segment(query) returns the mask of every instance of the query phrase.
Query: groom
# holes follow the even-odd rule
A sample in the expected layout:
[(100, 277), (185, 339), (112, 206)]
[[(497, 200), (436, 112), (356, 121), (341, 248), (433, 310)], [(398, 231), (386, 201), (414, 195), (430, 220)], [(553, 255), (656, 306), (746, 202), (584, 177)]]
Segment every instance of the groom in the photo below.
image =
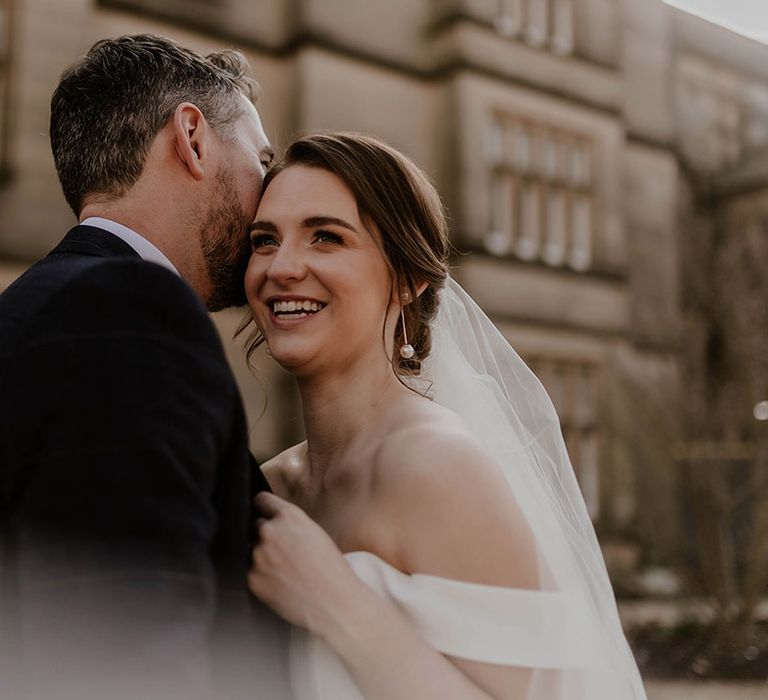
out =
[[(37, 263), (0, 296), (0, 529), (3, 537), (0, 614), (0, 697), (39, 698), (283, 698), (278, 622), (245, 595), (252, 495), (268, 486), (248, 452), (243, 405), (214, 327), (206, 312), (245, 303), (242, 278), (248, 255), (247, 227), (254, 216), (272, 150), (252, 101), (255, 85), (247, 76), (245, 58), (233, 51), (202, 57), (163, 38), (141, 35), (102, 41), (63, 75), (51, 101), (50, 142), (64, 195), (80, 222), (47, 257)], [(256, 677), (238, 677), (237, 657)]]

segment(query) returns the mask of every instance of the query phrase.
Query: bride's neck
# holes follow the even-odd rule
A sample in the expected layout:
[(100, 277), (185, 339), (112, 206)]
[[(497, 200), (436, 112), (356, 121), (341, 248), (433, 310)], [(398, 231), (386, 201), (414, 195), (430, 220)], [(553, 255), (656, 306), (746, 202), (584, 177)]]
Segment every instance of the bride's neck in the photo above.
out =
[(326, 472), (346, 462), (345, 457), (355, 452), (356, 447), (374, 442), (376, 433), (388, 423), (387, 418), (394, 406), (408, 391), (399, 381), (389, 367), (384, 367), (375, 372), (349, 370), (343, 373), (301, 378), (299, 383), (310, 463), (313, 472)]

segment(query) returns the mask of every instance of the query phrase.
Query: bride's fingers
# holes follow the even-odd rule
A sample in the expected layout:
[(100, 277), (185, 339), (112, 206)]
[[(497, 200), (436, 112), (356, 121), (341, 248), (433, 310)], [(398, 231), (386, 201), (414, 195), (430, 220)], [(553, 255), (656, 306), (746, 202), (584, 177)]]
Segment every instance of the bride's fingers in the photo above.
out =
[(269, 522), (269, 518), (259, 517), (254, 521), (254, 529), (259, 541), (263, 538), (263, 530), (265, 525)]
[(268, 517), (273, 517), (285, 509), (290, 505), (287, 501), (272, 493), (264, 491), (257, 494), (254, 499), (254, 503), (262, 515)]
[(252, 593), (262, 601), (267, 602), (269, 587), (269, 579), (265, 576), (256, 568), (251, 568), (247, 575), (247, 581), (248, 587)]
[(260, 517), (255, 521), (256, 542), (252, 552), (252, 560), (254, 564), (258, 563), (256, 559), (257, 555), (274, 557), (281, 549), (281, 526), (274, 518), (268, 518)]

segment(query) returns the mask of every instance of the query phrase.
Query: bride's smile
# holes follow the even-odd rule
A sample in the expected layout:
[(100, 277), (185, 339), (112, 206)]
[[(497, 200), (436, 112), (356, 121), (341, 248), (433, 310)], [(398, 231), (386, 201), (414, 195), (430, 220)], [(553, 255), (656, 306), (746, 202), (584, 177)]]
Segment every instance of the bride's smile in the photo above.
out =
[(353, 195), (341, 179), (326, 170), (304, 166), (293, 166), (277, 175), (266, 190), (251, 228), (252, 254), (245, 281), (247, 296), (257, 324), (263, 333), (271, 355), (283, 366), (306, 375), (331, 368), (348, 368), (375, 354), (381, 367), (387, 367), (388, 349), (383, 341), (396, 322), (399, 308), (392, 292), (391, 273), (380, 248), (380, 238), (374, 226), (363, 221)]
[(265, 302), (266, 306), (271, 309), (270, 320), (273, 325), (278, 328), (291, 328), (302, 323), (320, 312), (327, 304), (313, 299), (287, 295), (269, 297)]

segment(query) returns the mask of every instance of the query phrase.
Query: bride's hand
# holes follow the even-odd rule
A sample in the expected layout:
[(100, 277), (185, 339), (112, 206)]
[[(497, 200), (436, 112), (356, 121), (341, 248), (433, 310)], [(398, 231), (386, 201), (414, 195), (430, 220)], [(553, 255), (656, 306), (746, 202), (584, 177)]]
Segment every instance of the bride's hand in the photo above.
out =
[(389, 602), (377, 594), (354, 573), (331, 538), (298, 507), (271, 493), (263, 492), (255, 498), (263, 517), (258, 520), (259, 543), (253, 550), (252, 566), (248, 578), (250, 590), (283, 618), (324, 639), (345, 663), (363, 692), (364, 697), (379, 700), (402, 700), (415, 698), (449, 700), (491, 700), (491, 696), (482, 690), (439, 652), (432, 648)]
[(262, 516), (257, 522), (258, 542), (252, 553), (252, 564), (248, 576), (249, 587), (253, 594), (289, 622), (304, 627), (321, 636), (326, 626), (333, 623), (352, 596), (360, 594), (363, 584), (344, 559), (340, 551), (325, 531), (298, 507), (271, 493), (263, 492), (256, 496), (256, 504)]

